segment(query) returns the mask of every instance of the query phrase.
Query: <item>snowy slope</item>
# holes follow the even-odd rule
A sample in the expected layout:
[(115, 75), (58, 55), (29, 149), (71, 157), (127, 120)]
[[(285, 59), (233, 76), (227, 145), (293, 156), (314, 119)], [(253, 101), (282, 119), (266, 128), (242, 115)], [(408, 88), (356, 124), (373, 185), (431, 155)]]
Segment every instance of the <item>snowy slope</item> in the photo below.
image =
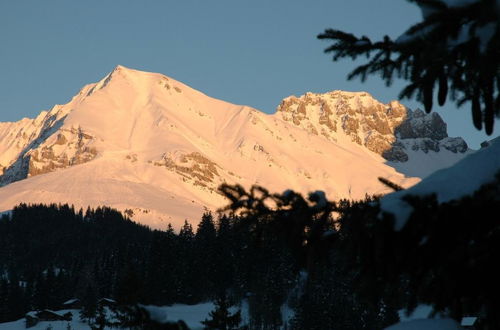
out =
[(396, 324), (389, 327), (385, 328), (385, 330), (457, 330), (464, 329), (455, 321), (451, 319), (420, 319), (416, 320), (408, 321)]
[[(291, 189), (305, 193), (319, 189), (324, 190), (330, 199), (347, 198), (362, 198), (367, 194), (379, 194), (389, 192), (377, 179), (380, 175), (408, 188), (420, 179), (406, 177), (411, 171), (401, 167), (398, 172), (393, 168), (406, 163), (411, 169), (412, 157), (400, 158), (410, 149), (419, 155), (418, 160), (437, 159), (425, 162), (426, 172), (449, 165), (469, 152), (464, 140), (447, 138), (446, 127), (439, 126), (439, 137), (427, 136), (437, 119), (416, 116), (396, 101), (386, 106), (365, 93), (332, 92), (325, 94), (307, 94), (299, 98), (292, 97), (285, 99), (274, 115), (268, 115), (246, 106), (235, 105), (212, 98), (164, 75), (138, 71), (119, 66), (98, 83), (87, 85), (68, 103), (43, 112), (36, 119), (26, 119), (13, 123), (0, 123), (0, 201), (0, 212), (10, 209), (19, 202), (52, 202), (71, 203), (78, 207), (105, 205), (133, 212), (133, 219), (156, 228), (165, 228), (170, 221), (178, 228), (186, 218), (196, 223), (205, 208), (215, 210), (227, 202), (216, 192), (220, 183), (260, 184), (272, 191)], [(392, 164), (383, 152), (395, 146), (397, 150), (391, 154)], [(410, 119), (410, 123), (401, 134), (396, 128)]]
[[(192, 305), (175, 304), (171, 306), (142, 306), (149, 312), (152, 319), (160, 323), (175, 322), (182, 320), (186, 323), (191, 330), (200, 330), (204, 328), (201, 322), (208, 318), (210, 312), (214, 310), (214, 304), (210, 302)], [(56, 312), (61, 315), (70, 312), (72, 315), (72, 321), (42, 321), (29, 329), (35, 330), (45, 330), (50, 326), (54, 330), (68, 330), (68, 325), (74, 330), (87, 330), (91, 327), (86, 323), (80, 320), (80, 310), (74, 309), (70, 310), (61, 310)], [(0, 330), (17, 330), (26, 329), (25, 317), (16, 321), (10, 322), (0, 323)], [(115, 327), (105, 327), (105, 329), (123, 329)], [(108, 318), (113, 318), (112, 313), (108, 311)]]
[(495, 138), (485, 147), (461, 160), (451, 167), (439, 170), (409, 189), (390, 194), (381, 199), (381, 209), (394, 214), (396, 218), (395, 229), (399, 230), (403, 227), (412, 211), (412, 207), (401, 199), (406, 195), (419, 195), (423, 196), (431, 194), (436, 194), (438, 202), (442, 203), (469, 195), (478, 190), (480, 186), (493, 181), (496, 175), (500, 170), (500, 138)]

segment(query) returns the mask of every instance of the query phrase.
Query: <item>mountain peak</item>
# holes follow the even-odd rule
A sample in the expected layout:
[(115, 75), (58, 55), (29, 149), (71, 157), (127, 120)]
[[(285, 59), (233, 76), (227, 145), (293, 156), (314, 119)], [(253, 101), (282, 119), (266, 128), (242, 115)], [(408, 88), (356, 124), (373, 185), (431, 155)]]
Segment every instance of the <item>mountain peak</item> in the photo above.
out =
[(89, 86), (88, 92), (84, 93), (86, 97), (91, 95), (100, 90), (107, 89), (108, 86), (114, 86), (118, 91), (110, 91), (110, 94), (115, 94), (121, 90), (122, 90), (122, 94), (127, 94), (131, 93), (131, 88), (135, 90), (140, 89), (146, 91), (151, 87), (152, 78), (156, 76), (162, 76), (158, 74), (142, 71), (129, 68), (122, 65), (118, 65), (103, 78), (95, 84)]
[(148, 74), (149, 72), (142, 71), (129, 68), (119, 64), (107, 75), (110, 76), (114, 76), (119, 75), (123, 77), (126, 77), (131, 75), (135, 75)]
[[(135, 70), (119, 65), (97, 83), (87, 85), (68, 103), (41, 114), (35, 119), (0, 125), (0, 187), (0, 211), (7, 210), (19, 202), (66, 202), (83, 207), (105, 205), (135, 212), (137, 220), (145, 221), (157, 228), (166, 226), (167, 221), (179, 227), (186, 217), (195, 220), (203, 210), (203, 206), (215, 210), (227, 202), (216, 191), (221, 183), (237, 183), (247, 187), (258, 183), (273, 191), (291, 189), (306, 193), (310, 190), (322, 189), (331, 198), (362, 198), (367, 194), (380, 194), (388, 191), (377, 179), (381, 176), (403, 186), (414, 184), (418, 179), (405, 177), (402, 170), (398, 172), (387, 160), (396, 160), (401, 168), (416, 165), (431, 169), (443, 167), (464, 156), (467, 146), (457, 139), (447, 138), (446, 127), (437, 115), (426, 115), (420, 111), (411, 112), (398, 102), (382, 104), (365, 92), (333, 91), (325, 94), (307, 93), (299, 97), (292, 96), (283, 101), (275, 115), (268, 115), (249, 108), (215, 99), (162, 74)], [(440, 158), (434, 167), (428, 160)], [(405, 126), (400, 124), (408, 118), (412, 121)]]
[(111, 71), (109, 75), (116, 75), (116, 74), (124, 76), (135, 75), (149, 75), (154, 73), (138, 70), (127, 67), (124, 66), (119, 64)]

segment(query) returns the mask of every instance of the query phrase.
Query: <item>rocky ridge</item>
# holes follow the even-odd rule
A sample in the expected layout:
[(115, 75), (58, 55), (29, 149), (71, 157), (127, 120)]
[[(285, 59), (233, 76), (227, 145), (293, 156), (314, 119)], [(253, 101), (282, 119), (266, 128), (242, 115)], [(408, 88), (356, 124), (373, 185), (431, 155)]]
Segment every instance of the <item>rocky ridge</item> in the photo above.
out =
[[(60, 107), (56, 106), (50, 112), (43, 112), (36, 118), (31, 120), (27, 119), (22, 121), (26, 125), (13, 125), (2, 132), (1, 127), (3, 148), (2, 157), (6, 165), (0, 167), (0, 186), (30, 177), (46, 173), (87, 162), (95, 158), (97, 154), (96, 148), (92, 146), (94, 137), (88, 134), (79, 126), (66, 128), (61, 127), (65, 117), (64, 111), (60, 111)], [(9, 163), (9, 154), (15, 156)]]
[(446, 124), (436, 111), (427, 115), (420, 109), (412, 111), (397, 101), (384, 104), (376, 100), (366, 92), (355, 92), (333, 91), (325, 94), (307, 93), (299, 97), (291, 96), (283, 100), (277, 109), (277, 113), (282, 119), (306, 130), (311, 134), (319, 135), (333, 142), (337, 142), (340, 135), (346, 136), (353, 142), (363, 146), (369, 150), (383, 156), (386, 160), (396, 162), (405, 162), (409, 161), (408, 150), (427, 152), (431, 151), (438, 152), (443, 148), (454, 153), (465, 153), (468, 149), (466, 142), (460, 137), (448, 137)]

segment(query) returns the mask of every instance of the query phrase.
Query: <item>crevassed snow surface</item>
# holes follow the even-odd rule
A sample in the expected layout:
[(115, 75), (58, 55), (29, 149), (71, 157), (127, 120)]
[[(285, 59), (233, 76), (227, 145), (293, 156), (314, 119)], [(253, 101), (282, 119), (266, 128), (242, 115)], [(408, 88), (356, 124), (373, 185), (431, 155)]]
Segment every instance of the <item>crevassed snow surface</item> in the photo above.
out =
[(496, 138), (491, 141), (489, 146), (482, 149), (466, 157), (451, 167), (439, 170), (409, 189), (389, 194), (381, 199), (381, 209), (386, 212), (393, 213), (396, 219), (395, 226), (395, 230), (401, 230), (404, 226), (412, 210), (411, 206), (401, 199), (406, 195), (418, 195), (423, 196), (431, 194), (436, 194), (438, 202), (442, 203), (462, 197), (471, 194), (481, 186), (494, 180), (495, 176), (500, 170), (500, 138)]

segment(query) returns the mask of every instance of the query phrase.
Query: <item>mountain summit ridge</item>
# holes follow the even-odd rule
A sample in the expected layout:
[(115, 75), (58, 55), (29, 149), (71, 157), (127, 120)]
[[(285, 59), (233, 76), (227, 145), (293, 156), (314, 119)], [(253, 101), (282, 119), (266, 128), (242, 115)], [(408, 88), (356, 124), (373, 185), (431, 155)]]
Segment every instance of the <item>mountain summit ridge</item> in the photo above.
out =
[(413, 111), (407, 108), (397, 101), (392, 101), (386, 104), (381, 103), (365, 92), (347, 92), (337, 90), (323, 94), (307, 93), (299, 97), (291, 96), (284, 99), (278, 107), (277, 111), (283, 119), (305, 129), (312, 134), (321, 135), (330, 140), (336, 142), (336, 135), (340, 130), (349, 137), (351, 141), (364, 146), (371, 151), (379, 154), (389, 161), (396, 162), (407, 162), (409, 158), (406, 149), (421, 150), (426, 153), (431, 150), (439, 153), (440, 147), (455, 153), (464, 153), (469, 149), (466, 143), (461, 137), (449, 138), (447, 132), (447, 126), (438, 113), (425, 114), (422, 110), (418, 109)]
[[(33, 119), (26, 119), (13, 123), (0, 123), (0, 197), (0, 211), (9, 209), (18, 202), (69, 202), (81, 207), (103, 205), (133, 212), (135, 220), (160, 228), (172, 221), (177, 228), (185, 218), (196, 221), (206, 207), (213, 210), (227, 203), (216, 190), (221, 183), (260, 184), (274, 191), (293, 189), (304, 193), (321, 188), (331, 199), (346, 198), (362, 198), (367, 194), (385, 193), (388, 189), (377, 181), (377, 177), (382, 176), (404, 186), (410, 186), (420, 179), (405, 177), (405, 169), (411, 172), (414, 157), (438, 159), (436, 168), (448, 166), (469, 152), (468, 146), (454, 151), (437, 147), (431, 138), (420, 136), (411, 124), (400, 134), (397, 129), (405, 123), (406, 116), (413, 116), (425, 124), (428, 115), (412, 112), (396, 101), (384, 105), (365, 92), (349, 92), (335, 91), (324, 94), (308, 93), (300, 97), (290, 96), (282, 101), (275, 114), (266, 114), (247, 106), (233, 104), (212, 98), (174, 79), (161, 74), (135, 70), (119, 65), (97, 83), (86, 85), (66, 105), (57, 105)], [(400, 149), (394, 153), (407, 155), (407, 159), (391, 158), (383, 153), (395, 147)], [(432, 164), (425, 164), (429, 171), (434, 170)], [(416, 137), (407, 137), (412, 131)]]

